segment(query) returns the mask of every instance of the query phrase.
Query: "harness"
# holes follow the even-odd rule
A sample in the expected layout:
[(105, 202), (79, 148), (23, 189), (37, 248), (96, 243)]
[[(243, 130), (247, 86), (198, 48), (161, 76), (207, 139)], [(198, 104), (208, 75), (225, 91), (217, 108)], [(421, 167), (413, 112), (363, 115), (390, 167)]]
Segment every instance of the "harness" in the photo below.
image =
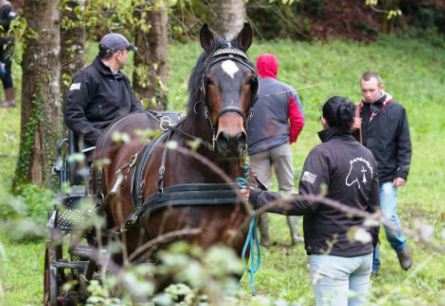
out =
[[(131, 195), (135, 213), (129, 217), (129, 223), (134, 223), (143, 212), (157, 210), (170, 206), (201, 205), (226, 204), (238, 202), (234, 189), (235, 185), (227, 184), (187, 184), (168, 187), (164, 189), (166, 155), (168, 148), (167, 144), (175, 132), (188, 137), (193, 140), (199, 140), (201, 145), (211, 151), (215, 151), (217, 124), (220, 117), (227, 112), (235, 112), (247, 119), (245, 123), (247, 127), (247, 121), (252, 115), (251, 111), (258, 94), (258, 80), (255, 67), (249, 63), (247, 56), (243, 51), (230, 47), (216, 50), (204, 60), (204, 69), (199, 90), (199, 96), (192, 109), (198, 116), (197, 107), (201, 102), (204, 106), (204, 115), (209, 122), (212, 130), (212, 143), (185, 132), (180, 129), (181, 122), (180, 118), (174, 118), (175, 113), (168, 113), (149, 111), (145, 114), (160, 123), (160, 129), (164, 130), (163, 134), (132, 157), (131, 161), (123, 167), (128, 169), (133, 168), (131, 175)], [(222, 108), (212, 120), (207, 102), (206, 84), (208, 72), (213, 65), (228, 59), (236, 62), (248, 68), (253, 74), (251, 87), (252, 91), (249, 102), (250, 114), (245, 114), (239, 106), (227, 106)], [(155, 148), (163, 146), (161, 161), (156, 182), (157, 192), (144, 201), (143, 189), (146, 183), (144, 179), (147, 167)], [(123, 172), (121, 167), (117, 172)]]
[[(200, 115), (197, 110), (198, 105), (202, 103), (204, 108), (204, 116), (209, 122), (213, 136), (212, 139), (212, 147), (215, 148), (217, 125), (219, 119), (225, 112), (235, 112), (241, 115), (245, 120), (244, 128), (247, 128), (248, 123), (253, 115), (253, 106), (258, 97), (259, 83), (256, 69), (253, 65), (249, 63), (247, 55), (242, 51), (238, 49), (229, 47), (216, 50), (212, 55), (207, 58), (205, 62), (205, 67), (202, 74), (201, 83), (199, 90), (199, 97), (193, 106), (193, 110), (196, 115)], [(209, 108), (206, 102), (208, 97), (207, 96), (206, 86), (207, 82), (207, 76), (209, 71), (212, 66), (224, 60), (232, 60), (248, 68), (253, 73), (253, 77), (251, 79), (251, 95), (249, 101), (249, 108), (250, 110), (248, 114), (244, 113), (241, 108), (234, 106), (227, 106), (222, 108), (212, 120), (210, 113)]]
[[(199, 140), (201, 145), (210, 151), (215, 151), (218, 119), (226, 112), (235, 112), (239, 114), (245, 119), (245, 128), (252, 115), (252, 109), (258, 94), (258, 80), (256, 69), (248, 62), (246, 54), (240, 50), (232, 48), (218, 49), (206, 59), (197, 101), (193, 106), (194, 113), (199, 116), (197, 109), (198, 105), (202, 103), (204, 108), (204, 116), (209, 122), (213, 136), (212, 143), (180, 130), (181, 119), (175, 124), (162, 113), (150, 111), (145, 114), (160, 122), (160, 129), (165, 130), (163, 134), (132, 157), (129, 163), (117, 171), (121, 173), (125, 169), (133, 169), (131, 176), (131, 195), (134, 211), (127, 219), (124, 224), (123, 231), (139, 222), (142, 218), (146, 218), (156, 211), (172, 207), (230, 205), (242, 203), (242, 199), (239, 196), (237, 190), (242, 187), (239, 179), (247, 179), (246, 170), (244, 177), (237, 178), (238, 183), (233, 184), (223, 183), (196, 183), (175, 185), (164, 188), (165, 168), (168, 147), (168, 143), (174, 133), (182, 134), (194, 140)], [(251, 94), (249, 102), (250, 112), (246, 114), (239, 106), (225, 106), (212, 118), (207, 104), (206, 77), (211, 67), (216, 64), (227, 59), (240, 63), (249, 69), (254, 74), (251, 80)], [(150, 160), (158, 146), (163, 147), (160, 165), (156, 182), (157, 191), (144, 200), (145, 173)], [(260, 253), (256, 265), (254, 262), (254, 248), (259, 252), (259, 246), (256, 234), (256, 220), (252, 219), (246, 243), (243, 249), (243, 259), (248, 245), (250, 246), (250, 262), (255, 265), (249, 269), (251, 276), (251, 283), (253, 283), (253, 275), (259, 267)], [(124, 180), (115, 179), (115, 186)]]

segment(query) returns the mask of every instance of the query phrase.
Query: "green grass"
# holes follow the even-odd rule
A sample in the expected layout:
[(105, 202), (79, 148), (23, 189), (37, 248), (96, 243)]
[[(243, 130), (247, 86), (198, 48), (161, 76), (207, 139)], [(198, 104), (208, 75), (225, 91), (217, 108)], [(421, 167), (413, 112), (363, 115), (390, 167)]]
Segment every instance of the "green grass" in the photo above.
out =
[[(280, 60), (279, 78), (297, 88), (305, 108), (306, 125), (296, 144), (292, 146), (297, 181), (304, 158), (311, 148), (319, 142), (316, 132), (321, 128), (317, 119), (323, 102), (332, 95), (348, 96), (355, 102), (361, 100), (358, 81), (364, 70), (375, 70), (381, 73), (388, 91), (407, 108), (413, 146), (413, 157), (411, 171), (407, 185), (399, 190), (399, 210), (403, 225), (413, 229), (420, 223), (432, 224), (436, 230), (434, 241), (445, 245), (444, 240), (439, 238), (445, 223), (445, 161), (443, 151), (445, 135), (445, 111), (443, 105), (443, 91), (445, 87), (445, 50), (414, 40), (390, 37), (382, 37), (378, 42), (371, 44), (337, 41), (326, 43), (309, 43), (282, 41), (266, 43), (256, 41), (248, 53), (253, 60), (260, 52), (274, 52)], [(407, 272), (401, 271), (394, 252), (383, 237), (381, 277), (372, 280), (371, 305), (445, 305), (445, 257), (409, 239), (414, 259), (413, 268)], [(255, 278), (259, 297), (265, 296), (299, 301), (303, 305), (311, 305), (313, 301), (307, 266), (307, 257), (301, 244), (292, 248), (286, 247), (290, 240), (285, 218), (281, 216), (273, 216), (270, 225), (272, 241), (276, 243), (270, 250), (263, 250), (262, 265)], [(0, 260), (2, 266), (0, 272), (4, 296), (2, 305), (40, 305), (42, 297), (42, 262), (44, 241), (21, 243), (12, 242), (8, 232), (1, 231), (0, 236), (5, 255)], [(200, 51), (199, 42), (183, 45), (174, 43), (169, 52), (170, 77), (169, 108), (179, 111), (183, 111), (187, 101), (187, 80)], [(18, 152), (19, 136), (19, 109), (9, 110), (0, 109), (0, 138), (0, 152), (6, 153), (7, 157), (0, 157), (0, 178), (3, 183), (0, 190), (7, 188), (13, 173)], [(246, 274), (242, 280), (242, 304), (250, 303), (248, 278)], [(6, 201), (6, 197), (0, 196), (0, 201)]]

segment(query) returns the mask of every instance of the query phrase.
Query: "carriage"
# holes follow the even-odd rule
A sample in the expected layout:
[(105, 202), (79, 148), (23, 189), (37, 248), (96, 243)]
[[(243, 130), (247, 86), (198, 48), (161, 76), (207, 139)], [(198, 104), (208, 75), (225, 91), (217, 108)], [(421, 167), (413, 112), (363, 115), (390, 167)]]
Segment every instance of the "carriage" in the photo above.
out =
[[(198, 60), (189, 80), (189, 98), (187, 114), (182, 118), (174, 113), (147, 112), (130, 114), (114, 123), (106, 129), (98, 140), (92, 157), (94, 166), (79, 165), (74, 157), (82, 153), (90, 156), (92, 149), (80, 147), (73, 132), (58, 144), (59, 159), (54, 171), (59, 177), (61, 189), (55, 209), (50, 215), (48, 223), (50, 235), (45, 254), (44, 293), (45, 305), (74, 305), (87, 299), (87, 284), (102, 270), (117, 272), (126, 261), (135, 263), (149, 260), (154, 251), (164, 248), (173, 242), (179, 240), (200, 246), (205, 249), (219, 243), (230, 247), (240, 256), (254, 246), (259, 247), (249, 223), (254, 214), (250, 206), (243, 200), (238, 191), (241, 184), (254, 183), (254, 179), (245, 161), (246, 129), (258, 88), (257, 72), (245, 54), (252, 41), (252, 28), (247, 23), (237, 37), (229, 41), (216, 36), (204, 25), (201, 30), (200, 41), (204, 51)], [(115, 241), (120, 241), (126, 250), (112, 253), (106, 246)], [(161, 136), (153, 138), (141, 136), (145, 130)]]

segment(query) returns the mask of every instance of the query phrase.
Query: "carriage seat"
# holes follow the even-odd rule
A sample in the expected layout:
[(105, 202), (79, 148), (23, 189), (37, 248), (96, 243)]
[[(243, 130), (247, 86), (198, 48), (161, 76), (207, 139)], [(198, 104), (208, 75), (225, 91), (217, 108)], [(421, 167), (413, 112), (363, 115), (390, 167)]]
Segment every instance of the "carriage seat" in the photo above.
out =
[(94, 147), (85, 148), (81, 136), (78, 135), (71, 130), (68, 130), (66, 137), (59, 141), (57, 149), (58, 158), (52, 169), (53, 174), (59, 176), (61, 186), (67, 182), (72, 186), (83, 185), (85, 181), (85, 177), (87, 177), (89, 172), (89, 166), (87, 162), (79, 162), (78, 160), (70, 158), (70, 156), (74, 156), (74, 154), (83, 153), (86, 157), (90, 155), (94, 152)]

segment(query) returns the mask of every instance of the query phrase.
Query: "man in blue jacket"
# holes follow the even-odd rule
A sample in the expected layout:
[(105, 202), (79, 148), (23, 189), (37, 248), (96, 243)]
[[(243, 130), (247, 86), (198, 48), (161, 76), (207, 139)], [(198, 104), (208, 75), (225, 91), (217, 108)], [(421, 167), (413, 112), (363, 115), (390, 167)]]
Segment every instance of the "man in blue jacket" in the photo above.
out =
[(64, 106), (64, 115), (66, 126), (79, 136), (83, 137), (83, 140), (86, 146), (94, 146), (98, 137), (107, 126), (116, 120), (130, 113), (135, 112), (143, 111), (143, 108), (138, 100), (137, 100), (131, 87), (129, 79), (120, 71), (127, 62), (129, 51), (137, 49), (122, 35), (115, 33), (109, 33), (102, 38), (99, 44), (99, 53), (91, 65), (83, 69), (76, 74), (70, 87)]
[[(359, 81), (363, 98), (359, 106), (363, 139), (363, 144), (370, 149), (377, 161), (380, 187), (380, 199), (382, 212), (387, 219), (393, 222), (396, 226), (400, 227), (400, 222), (397, 212), (397, 193), (398, 187), (405, 185), (409, 172), (412, 151), (407, 117), (405, 109), (401, 104), (395, 102), (391, 96), (385, 92), (383, 83), (378, 73), (374, 72), (365, 72)], [(395, 232), (385, 227), (386, 236), (391, 246), (397, 253), (400, 265), (404, 270), (408, 270), (412, 264), (412, 258), (404, 236), (401, 232)], [(380, 255), (378, 246), (374, 249), (373, 274), (377, 275), (380, 268)]]
[[(294, 191), (294, 177), (292, 165), (292, 156), (290, 145), (296, 141), (304, 125), (303, 108), (295, 89), (288, 85), (277, 80), (278, 68), (278, 59), (273, 54), (261, 54), (257, 60), (256, 66), (260, 79), (258, 99), (253, 108), (253, 116), (248, 126), (248, 152), (253, 170), (258, 178), (266, 187), (270, 186), (273, 167), (277, 177), (279, 190), (286, 193)], [(268, 220), (267, 213), (261, 215), (260, 231), (262, 245), (269, 247)], [(294, 244), (302, 240), (298, 235), (296, 216), (288, 216), (287, 219), (291, 235), (291, 243)]]

